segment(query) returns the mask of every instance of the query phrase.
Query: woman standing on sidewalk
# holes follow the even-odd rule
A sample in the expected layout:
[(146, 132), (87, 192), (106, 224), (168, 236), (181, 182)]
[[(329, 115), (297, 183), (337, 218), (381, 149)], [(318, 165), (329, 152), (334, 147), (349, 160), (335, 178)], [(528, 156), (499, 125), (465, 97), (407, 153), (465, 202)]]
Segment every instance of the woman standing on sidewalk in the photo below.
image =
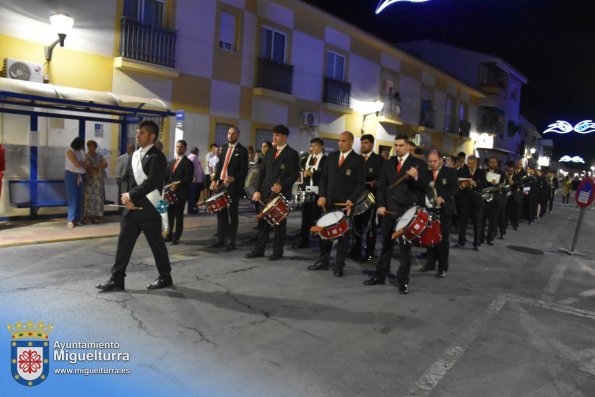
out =
[(104, 187), (104, 171), (107, 167), (107, 163), (102, 154), (97, 152), (97, 143), (92, 140), (88, 140), (87, 145), (88, 152), (85, 156), (86, 179), (84, 185), (83, 224), (94, 223), (101, 223), (104, 211), (104, 202), (105, 198)]
[(65, 183), (67, 195), (68, 214), (67, 217), (68, 222), (67, 226), (71, 228), (75, 227), (80, 220), (81, 214), (81, 209), (83, 198), (83, 187), (85, 171), (84, 154), (84, 141), (77, 136), (71, 143), (69, 148), (65, 151)]

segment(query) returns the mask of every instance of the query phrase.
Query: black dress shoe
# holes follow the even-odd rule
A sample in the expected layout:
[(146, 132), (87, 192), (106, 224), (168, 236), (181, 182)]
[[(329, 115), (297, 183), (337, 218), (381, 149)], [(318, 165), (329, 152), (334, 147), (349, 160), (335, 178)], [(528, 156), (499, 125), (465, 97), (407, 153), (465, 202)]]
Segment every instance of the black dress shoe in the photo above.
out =
[(283, 254), (277, 253), (273, 253), (273, 254), (269, 256), (268, 260), (271, 261), (275, 261), (279, 260), (283, 258)]
[(172, 245), (176, 245), (180, 244), (180, 240), (179, 239), (175, 239), (172, 241)]
[(206, 247), (209, 248), (219, 248), (224, 246), (224, 242), (222, 241), (216, 241), (216, 242)]
[(264, 257), (264, 252), (260, 251), (251, 251), (250, 253), (246, 254), (246, 258), (251, 258)]
[(125, 286), (124, 281), (116, 281), (112, 279), (109, 280), (103, 284), (97, 284), (96, 287), (97, 288), (103, 291), (124, 290)]
[(491, 246), (495, 246), (494, 245), (493, 241), (487, 241), (487, 244)]
[(377, 276), (373, 276), (373, 277), (363, 282), (363, 285), (367, 286), (378, 285), (384, 285), (386, 281), (384, 277)]
[(441, 271), (437, 273), (436, 277), (439, 278), (445, 278), (446, 276), (446, 271)]
[(343, 269), (339, 268), (333, 270), (333, 275), (336, 277), (343, 277), (344, 274)]
[(224, 251), (230, 251), (235, 250), (235, 244), (231, 243), (226, 243), (224, 247)]
[(408, 286), (407, 284), (403, 284), (399, 286), (399, 293), (404, 295), (408, 294), (409, 291)]
[(314, 271), (329, 270), (329, 266), (328, 262), (323, 262), (319, 261), (315, 263), (314, 264), (307, 267), (307, 270)]
[(158, 277), (155, 281), (147, 285), (147, 289), (151, 290), (155, 289), (159, 289), (167, 287), (173, 285), (173, 282), (171, 278), (167, 279), (161, 278), (163, 277)]
[(427, 267), (428, 266), (424, 266), (420, 268), (416, 271), (420, 272), (424, 272), (433, 271), (435, 270), (435, 268)]

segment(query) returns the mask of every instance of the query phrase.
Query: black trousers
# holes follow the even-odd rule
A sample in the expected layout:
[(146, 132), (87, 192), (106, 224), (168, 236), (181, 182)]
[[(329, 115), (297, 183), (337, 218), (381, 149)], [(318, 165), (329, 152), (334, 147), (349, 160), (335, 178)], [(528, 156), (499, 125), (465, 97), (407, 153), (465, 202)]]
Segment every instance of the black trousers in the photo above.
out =
[(507, 200), (506, 207), (506, 217), (507, 221), (511, 224), (513, 228), (517, 229), (519, 225), (519, 205), (518, 201), (511, 196), (509, 196)]
[(398, 218), (406, 211), (408, 207), (403, 207), (396, 211), (399, 215), (386, 215), (381, 218), (382, 239), (383, 243), (380, 257), (376, 267), (376, 276), (382, 278), (387, 277), (390, 273), (392, 255), (395, 243), (397, 240), (399, 246), (400, 264), (397, 273), (397, 280), (400, 285), (408, 284), (411, 265), (411, 249), (412, 245), (400, 238), (395, 241), (391, 239)]
[(172, 237), (175, 240), (179, 240), (183, 232), (184, 211), (186, 200), (179, 198), (176, 202), (168, 207), (168, 235)]
[[(482, 215), (480, 236), (480, 241), (483, 242), (485, 241), (492, 242), (497, 234), (498, 220), (502, 208), (501, 203), (498, 198), (494, 198), (491, 202), (487, 202)], [(487, 225), (487, 237), (486, 234), (486, 223)]]
[(316, 200), (310, 203), (304, 203), (302, 206), (300, 236), (301, 242), (308, 244), (309, 240), (310, 232), (310, 227), (313, 226), (320, 217), (322, 212), (321, 207), (317, 206), (316, 201), (319, 196), (316, 196)]
[(240, 196), (239, 194), (229, 195), (230, 202), (227, 208), (223, 209), (217, 213), (217, 242), (227, 242), (234, 245), (237, 233), (239, 216), (238, 211)]
[(537, 205), (533, 191), (523, 195), (523, 207), (524, 217), (529, 223), (533, 222), (536, 216)]
[[(349, 250), (351, 238), (351, 226), (345, 234), (336, 239), (337, 243), (336, 261), (335, 269), (343, 269), (345, 265), (345, 261)], [(321, 238), (320, 245), (320, 262), (328, 264), (330, 257), (334, 240), (324, 239)], [(334, 211), (339, 211), (344, 208), (330, 206), (327, 212)]]
[(450, 241), (449, 233), (453, 217), (449, 215), (449, 216), (440, 213), (440, 223), (442, 239), (440, 243), (434, 246), (427, 248), (427, 257), (425, 267), (430, 269), (434, 269), (437, 261), (438, 263), (438, 271), (448, 272), (449, 245)]
[(279, 225), (272, 227), (263, 216), (258, 222), (257, 245), (256, 243), (255, 251), (264, 252), (267, 244), (269, 240), (269, 234), (271, 230), (274, 232), (273, 245), (273, 254), (283, 255), (284, 242), (286, 237), (287, 223), (285, 218)]
[(111, 278), (116, 281), (123, 281), (126, 275), (126, 269), (136, 242), (142, 230), (152, 251), (155, 262), (160, 276), (166, 280), (171, 278), (171, 267), (165, 242), (161, 234), (161, 218), (146, 220), (132, 220), (123, 215), (120, 222), (120, 233), (118, 239), (115, 262), (111, 270), (112, 275)]
[(367, 212), (353, 218), (353, 225), (354, 229), (353, 238), (353, 243), (351, 251), (359, 257), (361, 254), (362, 245), (364, 234), (366, 237), (366, 257), (372, 256), (374, 254), (377, 238), (376, 215), (376, 208), (374, 207)]
[(481, 219), (484, 205), (483, 200), (478, 194), (470, 191), (466, 191), (464, 199), (461, 200), (460, 208), (459, 227), (459, 236), (458, 241), (460, 245), (464, 245), (466, 242), (466, 236), (467, 226), (470, 218), (472, 223), (474, 232), (474, 237), (473, 244), (477, 246), (480, 240)]

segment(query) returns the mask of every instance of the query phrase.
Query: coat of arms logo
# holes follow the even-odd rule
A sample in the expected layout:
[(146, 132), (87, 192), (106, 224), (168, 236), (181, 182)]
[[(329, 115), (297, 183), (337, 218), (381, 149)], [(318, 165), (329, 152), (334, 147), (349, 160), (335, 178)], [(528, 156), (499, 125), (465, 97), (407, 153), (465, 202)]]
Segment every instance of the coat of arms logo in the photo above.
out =
[(36, 323), (29, 321), (24, 324), (18, 321), (14, 326), (8, 323), (8, 331), (12, 333), (11, 348), (11, 371), (13, 379), (24, 386), (35, 386), (46, 380), (49, 373), (49, 334), (54, 327), (50, 324), (47, 325), (42, 322)]

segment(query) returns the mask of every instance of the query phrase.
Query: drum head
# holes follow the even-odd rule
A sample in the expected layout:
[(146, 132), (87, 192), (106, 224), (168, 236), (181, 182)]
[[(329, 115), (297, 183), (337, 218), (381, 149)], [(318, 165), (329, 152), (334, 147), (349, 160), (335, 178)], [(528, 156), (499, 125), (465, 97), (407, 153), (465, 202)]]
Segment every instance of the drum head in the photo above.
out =
[(269, 211), (269, 210), (277, 205), (277, 203), (281, 198), (281, 196), (278, 196), (274, 198), (265, 206), (264, 211), (265, 212)]
[(226, 194), (226, 192), (221, 192), (216, 194), (215, 194), (210, 197), (206, 200), (208, 202), (216, 200), (222, 196)]
[(406, 227), (411, 221), (415, 216), (418, 210), (418, 206), (413, 206), (406, 211), (398, 221), (395, 230), (398, 230)]
[(345, 217), (344, 213), (341, 211), (333, 211), (335, 212), (331, 212), (324, 215), (317, 221), (316, 225), (320, 227), (327, 227), (336, 224)]

